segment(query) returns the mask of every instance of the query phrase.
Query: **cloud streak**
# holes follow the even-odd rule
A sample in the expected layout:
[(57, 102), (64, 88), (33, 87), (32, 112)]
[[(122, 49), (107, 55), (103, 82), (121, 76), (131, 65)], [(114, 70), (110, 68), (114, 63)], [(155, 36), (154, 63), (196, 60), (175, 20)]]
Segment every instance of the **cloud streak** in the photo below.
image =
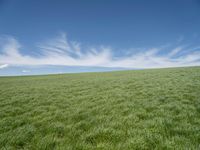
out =
[(22, 70), (23, 73), (28, 73), (32, 71), (29, 70)]
[(0, 69), (3, 69), (8, 67), (8, 64), (2, 64), (4, 65), (0, 65)]
[(186, 54), (181, 54), (183, 47), (179, 46), (167, 52), (168, 53), (160, 54), (164, 51), (166, 51), (165, 48), (155, 48), (149, 49), (145, 51), (141, 51), (132, 53), (128, 56), (115, 56), (114, 51), (110, 48), (102, 46), (98, 48), (94, 48), (90, 47), (86, 49), (82, 47), (80, 43), (67, 40), (66, 34), (62, 33), (62, 34), (55, 38), (42, 43), (38, 44), (38, 49), (42, 52), (38, 56), (26, 55), (22, 54), (20, 51), (21, 46), (15, 38), (11, 37), (7, 38), (0, 50), (0, 70), (9, 66), (18, 66), (23, 65), (28, 66), (51, 65), (74, 66), (87, 66), (110, 67), (135, 68), (162, 68), (169, 67), (192, 66), (200, 66), (200, 53), (199, 49)]

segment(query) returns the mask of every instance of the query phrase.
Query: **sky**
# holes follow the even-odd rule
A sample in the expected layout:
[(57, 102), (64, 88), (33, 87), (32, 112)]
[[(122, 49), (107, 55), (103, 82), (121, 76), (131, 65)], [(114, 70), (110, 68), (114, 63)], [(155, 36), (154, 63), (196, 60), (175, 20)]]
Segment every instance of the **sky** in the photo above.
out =
[(110, 71), (117, 70), (142, 69), (193, 66), (200, 66), (200, 0), (109, 0), (22, 0), (18, 1), (12, 0), (0, 0), (0, 76), (65, 73), (78, 72)]

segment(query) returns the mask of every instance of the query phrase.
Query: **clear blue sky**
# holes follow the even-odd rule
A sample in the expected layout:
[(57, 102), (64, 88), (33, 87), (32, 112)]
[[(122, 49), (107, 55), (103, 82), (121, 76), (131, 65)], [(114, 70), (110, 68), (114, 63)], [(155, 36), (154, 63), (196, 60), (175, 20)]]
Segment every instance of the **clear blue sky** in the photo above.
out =
[[(0, 0), (0, 75), (26, 74), (30, 74), (34, 67), (34, 74), (48, 73), (67, 72), (83, 72), (86, 67), (85, 71), (96, 71), (98, 67), (101, 67), (100, 71), (105, 70), (101, 68), (109, 67), (111, 69), (116, 68), (157, 68), (183, 66), (194, 66), (200, 64), (200, 0), (110, 0), (22, 0), (18, 1), (10, 0)], [(53, 67), (47, 72), (43, 72), (41, 68), (47, 70), (44, 66)], [(56, 66), (61, 66), (59, 71)]]

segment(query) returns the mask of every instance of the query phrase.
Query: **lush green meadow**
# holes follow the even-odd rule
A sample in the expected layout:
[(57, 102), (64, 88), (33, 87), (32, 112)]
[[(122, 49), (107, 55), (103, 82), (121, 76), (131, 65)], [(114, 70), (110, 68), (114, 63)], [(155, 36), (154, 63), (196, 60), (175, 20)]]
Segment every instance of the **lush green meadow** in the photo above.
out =
[(0, 149), (18, 149), (43, 150), (60, 149), (65, 150), (98, 149), (115, 150), (138, 149), (200, 149), (200, 67), (192, 67), (188, 68), (158, 69), (148, 70), (126, 71), (99, 73), (91, 73), (71, 74), (36, 76), (12, 77), (0, 77)]

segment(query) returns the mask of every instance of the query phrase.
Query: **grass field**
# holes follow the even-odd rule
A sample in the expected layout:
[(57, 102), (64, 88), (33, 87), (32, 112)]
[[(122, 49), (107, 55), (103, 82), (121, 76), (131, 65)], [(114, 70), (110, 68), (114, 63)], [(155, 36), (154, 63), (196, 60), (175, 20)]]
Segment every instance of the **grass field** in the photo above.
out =
[(0, 149), (13, 149), (48, 150), (55, 149), (68, 150), (96, 149), (115, 150), (138, 149), (200, 149), (200, 67), (190, 67), (188, 68), (158, 69), (150, 70), (126, 71), (99, 73), (66, 74), (58, 75), (35, 76), (13, 77), (0, 77)]

